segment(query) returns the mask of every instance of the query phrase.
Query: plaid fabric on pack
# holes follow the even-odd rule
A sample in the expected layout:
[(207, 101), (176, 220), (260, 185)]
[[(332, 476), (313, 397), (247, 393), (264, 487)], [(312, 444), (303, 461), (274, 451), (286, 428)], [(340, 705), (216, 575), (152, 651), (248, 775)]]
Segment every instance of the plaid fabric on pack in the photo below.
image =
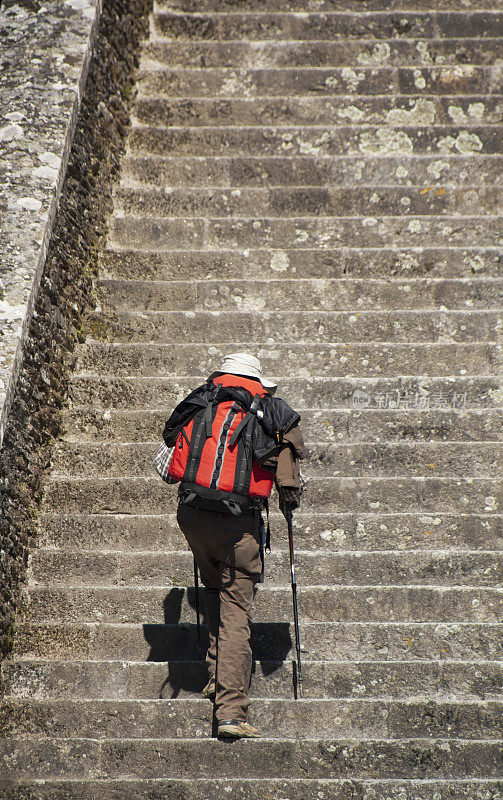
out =
[(161, 478), (167, 483), (170, 484), (175, 483), (168, 474), (168, 472), (172, 456), (175, 448), (168, 448), (166, 444), (162, 442), (158, 450), (155, 460), (156, 469)]

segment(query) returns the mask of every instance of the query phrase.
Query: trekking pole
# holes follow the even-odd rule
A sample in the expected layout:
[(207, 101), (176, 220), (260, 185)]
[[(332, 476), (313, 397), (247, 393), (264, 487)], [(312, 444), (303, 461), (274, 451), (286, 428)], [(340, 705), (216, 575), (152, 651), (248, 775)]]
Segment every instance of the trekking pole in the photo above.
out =
[(300, 638), (298, 617), (297, 596), (297, 591), (295, 575), (293, 532), (293, 518), (292, 509), (288, 506), (287, 513), (287, 517), (290, 561), (291, 571), (291, 581), (294, 619), (295, 637), (297, 660), (297, 693), (299, 698), (302, 698), (302, 680), (301, 667), (300, 644)]
[(199, 592), (198, 569), (196, 560), (194, 555), (194, 573), (195, 595), (196, 621), (197, 623), (197, 633), (198, 643), (200, 646), (201, 640), (200, 617)]

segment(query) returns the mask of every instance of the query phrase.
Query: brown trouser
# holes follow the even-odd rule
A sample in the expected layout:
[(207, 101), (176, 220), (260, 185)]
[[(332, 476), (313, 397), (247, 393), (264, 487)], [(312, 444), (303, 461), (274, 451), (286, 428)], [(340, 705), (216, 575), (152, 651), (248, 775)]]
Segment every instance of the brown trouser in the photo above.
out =
[(259, 541), (259, 514), (235, 516), (197, 509), (180, 503), (177, 515), (177, 521), (196, 559), (205, 588), (204, 596), (210, 643), (206, 658), (210, 676), (216, 676), (216, 716), (219, 721), (234, 719), (245, 720), (249, 704), (248, 691), (251, 677), (252, 661), (249, 620), (256, 584), (260, 576), (261, 568)]

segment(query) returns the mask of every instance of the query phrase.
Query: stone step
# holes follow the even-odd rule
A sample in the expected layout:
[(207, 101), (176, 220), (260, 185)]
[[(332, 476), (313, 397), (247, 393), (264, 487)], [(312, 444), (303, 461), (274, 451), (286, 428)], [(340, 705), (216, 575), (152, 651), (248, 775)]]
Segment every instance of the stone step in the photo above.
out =
[(477, 277), (501, 277), (503, 260), (501, 249), (494, 247), (475, 248), (447, 247), (360, 248), (349, 247), (321, 250), (313, 248), (272, 250), (266, 249), (203, 251), (199, 250), (146, 253), (129, 250), (118, 252), (108, 249), (100, 254), (100, 273), (102, 277), (142, 280), (191, 280), (195, 274), (222, 281), (232, 279), (253, 281), (267, 277), (314, 278), (318, 279), (337, 278), (365, 279), (368, 286), (370, 276), (394, 281), (404, 278), (447, 278), (463, 279)]
[[(311, 376), (309, 380), (287, 377), (281, 379), (277, 395), (285, 397), (294, 408), (324, 409), (328, 408), (342, 410), (363, 406), (368, 402), (360, 402), (362, 393), (370, 395), (370, 408), (401, 406), (395, 413), (405, 413), (404, 405), (411, 402), (421, 409), (459, 408), (460, 404), (469, 409), (496, 409), (502, 407), (503, 401), (499, 377), (419, 377), (402, 373), (397, 377), (364, 378)], [(153, 411), (163, 408), (167, 417), (176, 404), (198, 385), (204, 383), (210, 371), (205, 374), (198, 373), (184, 377), (132, 377), (124, 378), (105, 376), (73, 376), (69, 392), (72, 407), (91, 406), (100, 411), (119, 409)], [(423, 400), (426, 391), (429, 400)], [(220, 362), (215, 358), (214, 365)]]
[[(315, 93), (324, 97), (346, 96), (346, 108), (355, 96), (410, 95), (474, 95), (498, 93), (502, 90), (493, 69), (488, 66), (453, 66), (392, 67), (380, 65), (349, 67), (277, 67), (267, 68), (251, 66), (244, 68), (195, 68), (185, 67), (170, 69), (163, 65), (160, 69), (144, 68), (139, 70), (136, 84), (139, 97), (174, 97), (186, 99), (208, 97), (216, 99), (266, 97), (273, 99), (308, 96)], [(392, 124), (428, 124), (434, 121), (434, 104), (418, 101), (417, 113), (393, 114)], [(454, 121), (471, 122), (462, 116)], [(323, 119), (316, 116), (316, 124), (323, 124)], [(246, 124), (244, 120), (238, 120), (237, 124)], [(451, 123), (452, 117), (448, 117), (447, 124)], [(251, 124), (258, 124), (254, 119)]]
[[(300, 409), (303, 430), (317, 442), (336, 441), (341, 444), (347, 442), (402, 442), (475, 441), (498, 442), (503, 440), (503, 421), (500, 409), (471, 410), (459, 409), (463, 413), (451, 413), (447, 417), (444, 410), (432, 410), (421, 413), (413, 410), (414, 396), (410, 395), (409, 404), (411, 410), (356, 408), (349, 410), (316, 411), (309, 409)], [(63, 413), (63, 423), (65, 431), (65, 442), (86, 443), (111, 441), (115, 443), (159, 441), (170, 409), (120, 411), (112, 410), (102, 411), (88, 407), (68, 410)], [(452, 406), (451, 397), (446, 397), (446, 406)]]
[(147, 252), (183, 248), (205, 248), (213, 250), (267, 246), (276, 250), (297, 245), (317, 248), (321, 251), (337, 246), (346, 246), (360, 240), (370, 246), (376, 247), (396, 244), (397, 239), (409, 246), (416, 246), (421, 242), (428, 246), (444, 243), (460, 246), (501, 245), (503, 241), (501, 218), (480, 216), (448, 217), (431, 215), (418, 217), (397, 216), (377, 217), (272, 218), (194, 218), (187, 220), (142, 216), (113, 217), (110, 223), (111, 242), (114, 247), (133, 248)]
[(171, 311), (103, 311), (88, 314), (84, 327), (87, 339), (115, 342), (176, 343), (184, 340), (210, 344), (227, 341), (232, 330), (236, 349), (248, 349), (250, 342), (271, 340), (289, 342), (308, 341), (312, 343), (365, 341), (380, 342), (475, 342), (496, 341), (500, 338), (501, 315), (498, 311), (455, 311), (441, 310), (437, 307), (426, 311), (407, 310), (378, 312), (372, 311), (343, 312), (311, 311), (302, 312), (279, 310), (274, 312), (222, 311), (217, 314), (210, 311), (185, 312)]
[(438, 11), (407, 11), (406, 17), (389, 10), (365, 13), (337, 12), (291, 14), (287, 13), (249, 13), (237, 12), (218, 14), (210, 13), (153, 13), (152, 30), (153, 37), (163, 37), (173, 40), (226, 40), (245, 39), (251, 41), (280, 40), (332, 40), (369, 38), (389, 39), (401, 36), (408, 39), (454, 38), (469, 37), (500, 36), (503, 32), (503, 15), (499, 9), (489, 11), (465, 10), (448, 12)]
[(485, 187), (466, 187), (447, 190), (443, 187), (438, 188), (410, 187), (405, 191), (402, 187), (384, 186), (353, 189), (349, 188), (299, 186), (290, 188), (252, 189), (185, 189), (153, 190), (123, 187), (116, 190), (114, 198), (115, 214), (143, 216), (149, 214), (156, 217), (181, 217), (187, 219), (207, 214), (213, 217), (240, 217), (253, 215), (262, 217), (319, 216), (368, 216), (370, 209), (375, 216), (408, 214), (419, 215), (459, 214), (498, 215), (503, 209), (503, 188)]
[[(95, 800), (145, 800), (146, 795), (152, 797), (158, 796), (180, 800), (205, 800), (209, 797), (214, 798), (225, 797), (227, 793), (241, 800), (284, 800), (286, 796), (291, 800), (303, 800), (307, 797), (322, 797), (326, 800), (347, 800), (348, 792), (354, 792), (355, 786), (352, 780), (324, 779), (262, 779), (255, 777), (250, 779), (242, 778), (207, 779), (141, 779), (125, 778), (121, 780), (107, 779), (88, 779), (22, 780), (9, 788), (10, 794), (8, 800), (68, 800), (80, 800), (91, 797)], [(484, 779), (452, 780), (421, 779), (417, 781), (406, 779), (360, 781), (358, 788), (357, 800), (375, 800), (380, 797), (398, 797), (402, 800), (494, 800), (501, 800), (501, 781)]]
[[(359, 551), (391, 550), (397, 552), (428, 549), (461, 551), (488, 550), (501, 550), (503, 543), (503, 518), (499, 515), (457, 513), (456, 515), (386, 514), (380, 513), (357, 515), (350, 513), (312, 514), (300, 508), (294, 515), (293, 524), (295, 547), (300, 550)], [(140, 548), (153, 551), (175, 550), (183, 547), (183, 539), (173, 514), (161, 514), (158, 509), (156, 515), (96, 514), (40, 513), (38, 545), (45, 548), (74, 548), (119, 551), (125, 555)], [(271, 525), (273, 553), (283, 544), (286, 530), (283, 517), (278, 514), (276, 502), (271, 502)], [(267, 560), (266, 575), (270, 572)]]
[[(228, 79), (221, 79), (213, 90), (213, 80), (205, 80), (201, 90), (201, 77), (197, 77), (194, 71), (168, 74), (158, 97), (138, 97), (134, 107), (135, 120), (141, 124), (166, 126), (171, 125), (209, 126), (214, 125), (296, 125), (311, 124), (314, 118), (318, 124), (346, 124), (351, 121), (363, 124), (377, 124), (395, 127), (417, 124), (423, 125), (428, 121), (449, 126), (453, 121), (465, 126), (484, 123), (493, 124), (501, 122), (503, 115), (503, 103), (500, 95), (451, 95), (444, 97), (411, 98), (404, 95), (361, 97), (375, 87), (369, 85), (368, 78), (358, 84), (358, 96), (338, 95), (336, 91), (344, 92), (344, 84), (339, 79), (336, 87), (326, 85), (327, 94), (321, 97), (298, 96), (313, 90), (299, 82), (298, 89), (294, 74), (288, 76), (293, 84), (292, 97), (282, 96), (279, 85), (288, 77), (283, 72), (277, 77), (275, 87), (256, 85), (254, 94), (267, 94), (276, 96), (250, 97), (251, 88), (244, 94), (233, 87), (229, 97), (200, 97), (209, 93), (209, 88), (222, 95), (228, 84)], [(181, 98), (167, 99), (163, 96), (174, 94), (181, 93)], [(482, 82), (482, 76), (474, 76), (474, 81)], [(248, 84), (248, 71), (242, 80)], [(189, 92), (195, 97), (186, 99)], [(410, 92), (413, 86), (406, 85)]]
[(270, 778), (304, 778), (307, 772), (311, 778), (340, 778), (358, 780), (382, 778), (423, 779), (498, 778), (501, 742), (483, 740), (469, 741), (418, 739), (389, 740), (351, 739), (344, 737), (323, 740), (263, 739), (251, 741), (237, 747), (216, 740), (178, 739), (113, 739), (101, 741), (83, 738), (73, 739), (9, 740), (2, 742), (0, 752), (6, 766), (5, 779), (10, 776), (12, 767), (16, 766), (16, 780), (31, 778), (35, 767), (40, 778), (159, 778), (163, 777), (190, 778)]
[[(426, 42), (393, 36), (389, 40), (363, 36), (356, 40), (335, 40), (301, 41), (275, 40), (250, 42), (245, 40), (226, 41), (196, 40), (187, 41), (173, 40), (166, 42), (153, 39), (143, 44), (141, 65), (164, 66), (170, 68), (191, 66), (205, 68), (218, 67), (247, 68), (252, 64), (256, 67), (338, 67), (347, 66), (354, 69), (364, 66), (410, 66), (419, 67), (435, 65), (461, 66), (465, 68), (467, 64), (492, 66), (502, 55), (503, 46), (501, 38), (486, 36), (482, 39), (465, 36), (461, 38), (429, 38)], [(484, 0), (493, 8), (495, 0)], [(363, 0), (355, 0), (359, 9)], [(440, 9), (438, 0), (434, 5)]]
[[(312, 441), (306, 440), (310, 455), (303, 469), (311, 478), (340, 475), (357, 477), (362, 475), (383, 476), (439, 476), (497, 478), (503, 469), (501, 446), (490, 442), (426, 442), (422, 441), (404, 442), (340, 443)], [(61, 442), (56, 445), (52, 460), (52, 475), (55, 479), (87, 476), (85, 478), (150, 477), (155, 467), (154, 460), (159, 447), (160, 432), (152, 431), (148, 441), (134, 444), (110, 442), (85, 443)]]
[(409, 156), (413, 154), (433, 154), (440, 158), (444, 155), (460, 153), (465, 155), (470, 153), (501, 154), (501, 138), (499, 126), (483, 125), (471, 126), (468, 131), (458, 125), (404, 125), (398, 130), (392, 127), (348, 124), (335, 127), (314, 124), (307, 126), (227, 126), (193, 126), (170, 127), (137, 125), (132, 128), (128, 141), (130, 154), (146, 155), (193, 156), (217, 156), (224, 152), (229, 156), (280, 156), (284, 158), (301, 155), (318, 156), (369, 156), (375, 159), (384, 156)]
[[(380, 0), (317, 0), (313, 3), (308, 3), (308, 9), (319, 13), (352, 11), (362, 13), (387, 11), (391, 12), (410, 11), (466, 11), (468, 5), (462, 0), (391, 0), (387, 2)], [(160, 10), (178, 11), (187, 13), (196, 12), (235, 12), (242, 9), (242, 3), (238, 0), (156, 0), (155, 9)], [(249, 0), (246, 5), (246, 12), (283, 12), (306, 13), (306, 0)], [(476, 0), (473, 7), (479, 10), (483, 9), (494, 10), (494, 0)]]
[[(291, 187), (301, 184), (306, 186), (363, 187), (399, 186), (406, 187), (414, 186), (434, 192), (443, 189), (482, 185), (501, 186), (503, 179), (503, 158), (497, 154), (479, 156), (475, 153), (464, 155), (455, 150), (431, 155), (402, 154), (398, 157), (380, 152), (378, 157), (361, 153), (357, 156), (339, 156), (335, 159), (329, 156), (287, 155), (256, 157), (218, 155), (214, 156), (177, 157), (153, 155), (125, 155), (122, 164), (122, 186), (126, 186), (199, 187), (207, 187), (210, 191), (216, 187), (236, 189), (249, 187), (261, 189), (265, 186)], [(353, 260), (362, 255), (360, 247), (352, 251)], [(224, 264), (219, 267), (219, 274), (225, 275), (228, 268)], [(107, 254), (101, 253), (101, 262), (105, 267)], [(236, 253), (228, 253), (228, 259), (236, 259)], [(445, 259), (450, 251), (439, 254)], [(414, 253), (418, 259), (424, 251)]]
[[(495, 551), (458, 553), (452, 551), (406, 552), (398, 554), (393, 551), (355, 552), (335, 553), (323, 550), (308, 552), (297, 549), (295, 558), (296, 574), (300, 585), (326, 585), (334, 582), (340, 585), (399, 585), (486, 586), (497, 585), (503, 573), (503, 557)], [(29, 586), (77, 586), (132, 586), (193, 585), (193, 557), (183, 545), (184, 538), (180, 535), (179, 550), (171, 552), (165, 550), (148, 552), (139, 549), (135, 552), (123, 553), (71, 550), (54, 550), (38, 549), (30, 555)], [(275, 552), (266, 557), (267, 586), (290, 586), (290, 566), (287, 551), (277, 549), (286, 546), (284, 540), (275, 544)]]
[[(307, 623), (300, 618), (301, 648), (304, 659), (332, 660), (336, 653), (339, 660), (352, 662), (381, 660), (384, 666), (391, 661), (442, 660), (499, 660), (503, 653), (503, 625), (488, 623), (449, 623), (363, 622)], [(197, 640), (194, 610), (193, 621), (179, 625), (136, 623), (132, 624), (86, 623), (17, 622), (16, 635), (16, 657), (54, 659), (131, 660), (141, 662), (172, 662), (201, 660), (208, 637), (203, 626), (201, 645)], [(295, 656), (294, 622), (252, 622), (252, 650), (257, 661), (284, 661)]]
[[(503, 591), (494, 588), (427, 586), (314, 586), (302, 585), (298, 587), (299, 617), (306, 622), (319, 622), (341, 619), (351, 622), (375, 621), (455, 623), (460, 622), (496, 622), (500, 619), (503, 602)], [(194, 621), (195, 616), (193, 592), (172, 585), (165, 579), (160, 587), (147, 586), (135, 587), (130, 586), (110, 587), (94, 586), (46, 587), (28, 586), (30, 621), (35, 622), (95, 622), (152, 624), (161, 622), (174, 624)], [(259, 588), (254, 603), (254, 618), (264, 622), (288, 622), (292, 614), (290, 588), (266, 587)]]
[[(307, 363), (312, 375), (332, 377), (353, 375), (362, 379), (383, 374), (393, 376), (414, 375), (444, 376), (468, 374), (474, 376), (500, 374), (501, 346), (488, 343), (415, 343), (413, 348), (407, 343), (366, 343), (356, 342), (328, 345), (308, 344), (273, 345), (254, 345), (265, 374), (278, 375), (278, 371), (304, 381)], [(176, 344), (164, 345), (108, 343), (95, 341), (78, 346), (76, 368), (77, 374), (97, 375), (108, 374), (118, 377), (138, 376), (161, 377), (167, 374), (175, 375), (193, 374), (202, 369), (209, 374), (233, 344), (221, 345)]]
[[(250, 711), (249, 720), (260, 727), (264, 736), (271, 739), (291, 738), (304, 739), (306, 731), (316, 729), (316, 740), (352, 737), (402, 740), (416, 737), (470, 740), (476, 739), (497, 740), (501, 738), (501, 720), (502, 704), (495, 701), (447, 701), (419, 700), (412, 701), (380, 700), (290, 700), (256, 699)], [(212, 736), (213, 705), (202, 699), (110, 700), (83, 699), (32, 700), (8, 698), (3, 700), (0, 716), (0, 726), (5, 737), (30, 739), (37, 737), (91, 738), (103, 741), (128, 738), (171, 739), (206, 739)]]
[[(501, 506), (501, 482), (487, 479), (471, 478), (462, 479), (442, 477), (419, 478), (407, 477), (371, 478), (366, 477), (336, 477), (312, 478), (303, 500), (303, 507), (306, 511), (367, 513), (378, 510), (382, 513), (452, 514), (461, 511), (478, 514), (482, 513), (495, 514)], [(53, 480), (47, 483), (44, 504), (44, 511), (60, 511), (63, 507), (67, 513), (126, 513), (145, 514), (163, 512), (174, 512), (176, 505), (176, 487), (169, 487), (154, 473), (153, 478), (127, 478), (117, 479), (80, 478)]]
[[(500, 662), (474, 661), (470, 662), (450, 661), (354, 662), (302, 660), (303, 698), (391, 698), (409, 701), (427, 697), (432, 701), (498, 700), (502, 686), (502, 666)], [(200, 694), (207, 681), (207, 668), (204, 661), (159, 663), (153, 662), (99, 661), (62, 661), (18, 659), (3, 662), (2, 675), (5, 696), (32, 700), (73, 698), (126, 699), (193, 697)], [(291, 663), (265, 661), (255, 664), (251, 690), (251, 696), (292, 699), (293, 673)]]
[[(423, 310), (429, 312), (493, 310), (500, 313), (503, 296), (503, 280), (494, 278), (452, 279), (397, 279), (393, 280), (344, 278), (296, 279), (277, 277), (260, 280), (220, 280), (194, 275), (192, 280), (166, 281), (103, 279), (96, 281), (95, 288), (99, 305), (97, 311), (141, 311), (238, 312), (242, 318), (245, 312), (259, 314), (265, 323), (262, 329), (265, 342), (271, 336), (269, 325), (274, 324), (278, 311), (283, 317), (296, 311), (300, 314), (339, 311), (357, 317), (363, 311), (391, 311), (396, 319), (402, 312)], [(319, 316), (319, 324), (325, 324), (325, 316)], [(353, 324), (361, 321), (357, 318), (349, 320)], [(226, 342), (232, 338), (227, 330)], [(326, 336), (325, 341), (335, 341)], [(496, 322), (496, 334), (500, 330)]]

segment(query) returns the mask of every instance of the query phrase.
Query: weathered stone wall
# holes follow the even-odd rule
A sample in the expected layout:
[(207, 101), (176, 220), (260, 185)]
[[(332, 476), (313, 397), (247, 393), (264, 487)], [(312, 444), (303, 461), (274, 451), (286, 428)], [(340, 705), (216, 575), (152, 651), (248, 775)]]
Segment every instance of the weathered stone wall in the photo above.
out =
[(44, 267), (72, 144), (102, 8), (100, 0), (0, 0), (0, 345), (0, 446), (2, 441), (23, 355), (23, 351)]
[[(25, 347), (16, 391), (9, 415), (0, 457), (1, 526), (0, 530), (1, 564), (0, 651), (3, 656), (10, 650), (16, 609), (22, 601), (22, 584), (30, 544), (36, 534), (36, 517), (44, 471), (48, 465), (52, 439), (60, 429), (60, 410), (65, 401), (68, 373), (71, 368), (75, 344), (82, 338), (81, 322), (83, 315), (92, 305), (92, 279), (96, 269), (97, 246), (104, 233), (106, 218), (111, 206), (111, 183), (117, 171), (129, 120), (129, 109), (139, 42), (148, 24), (149, 0), (104, 0), (102, 15), (79, 114), (57, 216), (54, 224), (46, 261)], [(25, 8), (36, 14), (36, 6), (23, 4)]]

